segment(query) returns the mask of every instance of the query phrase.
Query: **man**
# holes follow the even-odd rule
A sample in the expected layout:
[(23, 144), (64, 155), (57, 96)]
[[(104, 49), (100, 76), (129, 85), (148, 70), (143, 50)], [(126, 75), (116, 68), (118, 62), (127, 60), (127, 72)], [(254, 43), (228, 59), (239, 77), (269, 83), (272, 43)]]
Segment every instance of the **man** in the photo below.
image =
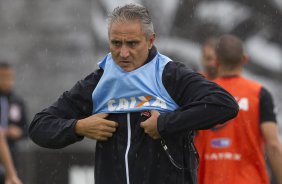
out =
[(217, 76), (217, 68), (215, 60), (216, 59), (216, 55), (215, 50), (217, 43), (217, 39), (213, 37), (210, 37), (203, 43), (202, 48), (202, 57), (201, 64), (203, 68), (202, 74), (208, 79), (210, 80), (214, 80)]
[[(14, 163), (17, 167), (17, 152), (16, 141), (26, 136), (27, 131), (26, 120), (25, 106), (21, 98), (16, 95), (12, 92), (14, 81), (14, 71), (12, 67), (8, 62), (2, 61), (0, 64), (0, 127), (3, 131), (7, 139)], [(3, 182), (4, 172), (3, 167), (0, 164), (0, 176)]]
[(10, 155), (9, 149), (7, 144), (5, 138), (4, 134), (0, 128), (0, 159), (2, 162), (4, 166), (6, 171), (5, 176), (5, 184), (21, 184), (21, 182), (17, 176), (16, 171), (13, 164), (12, 159)]
[(222, 126), (217, 126), (209, 130), (199, 131), (196, 141), (196, 146), (199, 152), (201, 160), (199, 170), (199, 184), (208, 183), (219, 184), (223, 183), (236, 184), (238, 183), (243, 184), (268, 184), (269, 180), (265, 164), (263, 147), (265, 146), (274, 174), (278, 182), (282, 183), (282, 147), (279, 141), (278, 127), (276, 121), (273, 102), (270, 94), (261, 84), (247, 79), (241, 76), (243, 65), (247, 62), (247, 58), (244, 54), (243, 45), (240, 39), (231, 35), (226, 35), (220, 38), (216, 51), (217, 57), (219, 78), (214, 81), (233, 95), (238, 102), (240, 109), (238, 116)]
[(95, 183), (99, 184), (104, 183), (165, 183), (169, 184), (190, 183), (195, 183), (196, 177), (195, 155), (194, 155), (192, 130), (208, 128), (218, 123), (222, 123), (236, 116), (238, 109), (237, 103), (231, 95), (214, 83), (208, 81), (198, 74), (187, 68), (181, 63), (173, 62), (167, 57), (159, 53), (154, 45), (155, 35), (151, 18), (147, 9), (140, 5), (131, 4), (115, 8), (110, 17), (108, 29), (110, 52), (99, 64), (100, 68), (78, 83), (69, 91), (64, 93), (54, 104), (36, 115), (29, 128), (30, 137), (36, 143), (44, 147), (53, 148), (61, 148), (78, 141), (85, 137), (97, 140), (95, 156)]

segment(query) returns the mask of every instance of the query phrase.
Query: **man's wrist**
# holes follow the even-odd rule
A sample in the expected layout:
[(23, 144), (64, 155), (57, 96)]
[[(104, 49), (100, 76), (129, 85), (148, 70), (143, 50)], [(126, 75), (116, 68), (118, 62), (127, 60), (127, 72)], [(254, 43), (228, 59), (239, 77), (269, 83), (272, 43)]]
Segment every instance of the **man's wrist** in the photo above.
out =
[(76, 134), (80, 136), (84, 136), (83, 133), (83, 119), (81, 120), (77, 120), (77, 122), (75, 124), (74, 130)]

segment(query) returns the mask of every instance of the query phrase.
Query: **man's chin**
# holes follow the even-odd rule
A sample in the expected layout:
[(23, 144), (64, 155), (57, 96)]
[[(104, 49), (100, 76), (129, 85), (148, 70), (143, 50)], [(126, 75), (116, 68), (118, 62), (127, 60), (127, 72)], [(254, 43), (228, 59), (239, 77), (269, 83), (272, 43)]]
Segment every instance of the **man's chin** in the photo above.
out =
[(134, 70), (136, 69), (132, 67), (121, 67), (124, 71), (129, 72), (133, 71)]
[(129, 72), (134, 70), (135, 69), (131, 64), (125, 63), (120, 63), (119, 65), (124, 71)]

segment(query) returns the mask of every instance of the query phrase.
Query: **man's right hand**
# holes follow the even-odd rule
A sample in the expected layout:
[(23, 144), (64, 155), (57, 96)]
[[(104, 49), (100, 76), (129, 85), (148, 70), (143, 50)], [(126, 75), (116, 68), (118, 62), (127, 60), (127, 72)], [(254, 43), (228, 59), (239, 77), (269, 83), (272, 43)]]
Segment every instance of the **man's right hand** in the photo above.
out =
[(118, 123), (114, 121), (106, 120), (105, 118), (109, 115), (107, 114), (95, 114), (97, 115), (93, 115), (84, 119), (78, 120), (78, 121), (75, 126), (75, 133), (81, 136), (83, 136), (87, 137), (91, 139), (95, 139), (97, 140), (104, 141), (113, 136), (114, 131), (115, 132), (118, 125)]

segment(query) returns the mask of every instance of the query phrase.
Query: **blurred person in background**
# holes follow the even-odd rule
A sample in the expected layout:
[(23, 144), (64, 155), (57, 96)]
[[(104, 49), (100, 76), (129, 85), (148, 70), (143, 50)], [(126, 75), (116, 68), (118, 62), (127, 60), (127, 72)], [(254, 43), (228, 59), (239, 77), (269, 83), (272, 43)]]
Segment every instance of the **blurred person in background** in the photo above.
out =
[(233, 95), (238, 102), (240, 109), (238, 116), (226, 123), (220, 126), (216, 126), (209, 130), (203, 130), (199, 131), (196, 140), (196, 146), (199, 152), (200, 158), (200, 164), (198, 173), (199, 179), (199, 184), (255, 184), (266, 184), (270, 183), (266, 167), (264, 156), (264, 146), (269, 158), (271, 167), (278, 183), (282, 184), (282, 146), (279, 139), (278, 126), (276, 120), (273, 101), (270, 93), (260, 84), (254, 81), (249, 80), (242, 76), (243, 66), (247, 62), (247, 58), (244, 53), (242, 41), (237, 37), (230, 35), (225, 35), (220, 38), (216, 48), (216, 61), (218, 64), (218, 78), (214, 81)]
[(5, 169), (5, 176), (4, 178), (0, 178), (1, 179), (0, 183), (3, 184), (21, 184), (21, 182), (18, 177), (17, 174), (16, 170), (13, 164), (13, 163), (8, 146), (6, 141), (5, 136), (1, 128), (0, 129), (0, 163), (2, 163)]
[[(6, 137), (14, 163), (17, 167), (18, 160), (17, 162), (17, 147), (16, 142), (22, 138), (26, 137), (27, 131), (27, 123), (25, 110), (25, 106), (21, 98), (14, 93), (12, 89), (14, 82), (14, 70), (12, 66), (8, 62), (2, 61), (0, 64), (0, 127), (3, 131)], [(5, 170), (0, 163), (0, 176), (2, 179), (5, 174)]]
[(132, 4), (115, 8), (110, 16), (108, 31), (110, 52), (99, 64), (99, 68), (84, 79), (78, 82), (71, 90), (66, 92), (51, 106), (36, 114), (29, 128), (29, 134), (32, 140), (40, 146), (56, 149), (64, 147), (81, 140), (86, 137), (97, 140), (95, 155), (95, 184), (114, 183), (121, 184), (138, 183), (157, 184), (155, 183), (172, 184), (197, 183), (196, 154), (193, 146), (194, 130), (212, 127), (216, 123), (222, 123), (236, 116), (238, 109), (238, 105), (233, 97), (223, 89), (214, 83), (207, 80), (201, 75), (192, 71), (179, 62), (174, 62), (169, 58), (159, 53), (154, 45), (156, 35), (154, 31), (150, 14), (144, 6)]
[(204, 70), (199, 72), (204, 75), (207, 79), (212, 80), (214, 80), (217, 76), (217, 72), (216, 59), (216, 55), (215, 50), (217, 43), (217, 38), (213, 37), (209, 37), (209, 38), (205, 40), (202, 46), (201, 53), (202, 54), (201, 58), (201, 62), (202, 70)]

